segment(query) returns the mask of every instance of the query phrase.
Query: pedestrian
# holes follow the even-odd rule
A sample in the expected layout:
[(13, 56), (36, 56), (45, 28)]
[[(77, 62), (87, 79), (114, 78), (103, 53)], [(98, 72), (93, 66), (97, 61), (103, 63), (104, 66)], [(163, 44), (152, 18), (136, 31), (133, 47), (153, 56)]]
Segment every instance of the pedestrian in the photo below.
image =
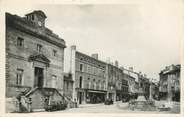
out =
[(31, 109), (32, 99), (30, 98), (28, 98), (28, 103), (27, 101), (28, 105), (28, 112), (31, 112), (33, 110)]

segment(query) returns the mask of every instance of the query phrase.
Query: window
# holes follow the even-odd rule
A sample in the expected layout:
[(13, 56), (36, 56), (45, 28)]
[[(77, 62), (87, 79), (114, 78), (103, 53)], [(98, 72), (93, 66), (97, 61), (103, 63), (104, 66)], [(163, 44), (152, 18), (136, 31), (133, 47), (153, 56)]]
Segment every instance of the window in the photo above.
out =
[(80, 76), (79, 83), (79, 88), (82, 88), (82, 76)]
[(52, 85), (51, 83), (52, 87), (51, 85), (52, 88), (56, 88), (56, 86), (57, 76), (53, 75), (52, 76)]
[(103, 81), (103, 88), (105, 91), (106, 86), (105, 81)]
[(91, 81), (89, 81), (89, 89), (91, 89)]
[(102, 85), (100, 80), (99, 85), (99, 89), (101, 90), (102, 89)]
[(41, 52), (42, 48), (42, 45), (38, 44), (37, 45), (37, 51), (40, 52)]
[(17, 40), (17, 46), (22, 47), (23, 47), (24, 43), (24, 39), (20, 37), (18, 37)]
[(89, 89), (90, 89), (90, 79), (89, 77), (86, 83), (86, 88)]
[(53, 50), (53, 56), (56, 56), (57, 54), (57, 50)]
[(87, 67), (87, 72), (90, 73), (91, 73), (91, 66), (89, 64)]
[(67, 89), (66, 87), (67, 91), (69, 88), (69, 82), (67, 80), (66, 86), (67, 84)]
[(32, 22), (34, 19), (34, 15), (32, 15), (31, 18)]
[(83, 71), (83, 64), (80, 64), (80, 69), (79, 67), (80, 71)]
[(17, 85), (22, 85), (23, 77), (23, 70), (21, 69), (17, 69), (16, 82)]
[(94, 82), (94, 89), (97, 89), (96, 84), (96, 82)]

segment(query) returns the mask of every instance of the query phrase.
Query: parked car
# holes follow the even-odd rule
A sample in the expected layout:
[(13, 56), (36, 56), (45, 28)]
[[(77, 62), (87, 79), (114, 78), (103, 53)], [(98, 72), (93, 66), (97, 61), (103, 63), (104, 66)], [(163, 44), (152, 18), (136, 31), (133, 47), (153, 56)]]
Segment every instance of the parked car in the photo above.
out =
[(127, 98), (122, 98), (122, 102), (128, 102), (130, 100), (129, 97), (125, 97)]
[(113, 104), (113, 100), (111, 99), (106, 99), (104, 103), (105, 105), (109, 105)]

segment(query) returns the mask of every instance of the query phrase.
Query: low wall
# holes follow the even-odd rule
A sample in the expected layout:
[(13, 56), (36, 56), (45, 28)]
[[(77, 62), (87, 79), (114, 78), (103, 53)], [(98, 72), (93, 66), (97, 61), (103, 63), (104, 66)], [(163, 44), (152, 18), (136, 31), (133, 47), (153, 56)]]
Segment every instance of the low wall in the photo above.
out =
[(8, 113), (17, 112), (18, 110), (17, 106), (18, 108), (18, 102), (16, 98), (14, 97), (12, 98), (6, 98), (6, 113)]

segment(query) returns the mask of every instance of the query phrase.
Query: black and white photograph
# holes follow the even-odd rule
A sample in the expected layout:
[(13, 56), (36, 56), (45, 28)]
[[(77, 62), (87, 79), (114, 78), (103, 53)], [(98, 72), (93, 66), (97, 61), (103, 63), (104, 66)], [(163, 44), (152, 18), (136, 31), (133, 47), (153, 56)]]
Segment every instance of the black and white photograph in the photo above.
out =
[(83, 4), (32, 4), (19, 2), (17, 6), (15, 4), (11, 4), (3, 9), (4, 13), (5, 39), (5, 72), (4, 76), (5, 82), (5, 113), (27, 114), (58, 113), (56, 114), (71, 113), (103, 113), (134, 114), (138, 113), (145, 114), (180, 114), (183, 109), (182, 104), (181, 73), (182, 64), (181, 59), (181, 49), (183, 21), (182, 12), (182, 5), (180, 0), (149, 0), (149, 2), (144, 0), (133, 2), (123, 2), (119, 4), (104, 3), (98, 4), (89, 3)]

